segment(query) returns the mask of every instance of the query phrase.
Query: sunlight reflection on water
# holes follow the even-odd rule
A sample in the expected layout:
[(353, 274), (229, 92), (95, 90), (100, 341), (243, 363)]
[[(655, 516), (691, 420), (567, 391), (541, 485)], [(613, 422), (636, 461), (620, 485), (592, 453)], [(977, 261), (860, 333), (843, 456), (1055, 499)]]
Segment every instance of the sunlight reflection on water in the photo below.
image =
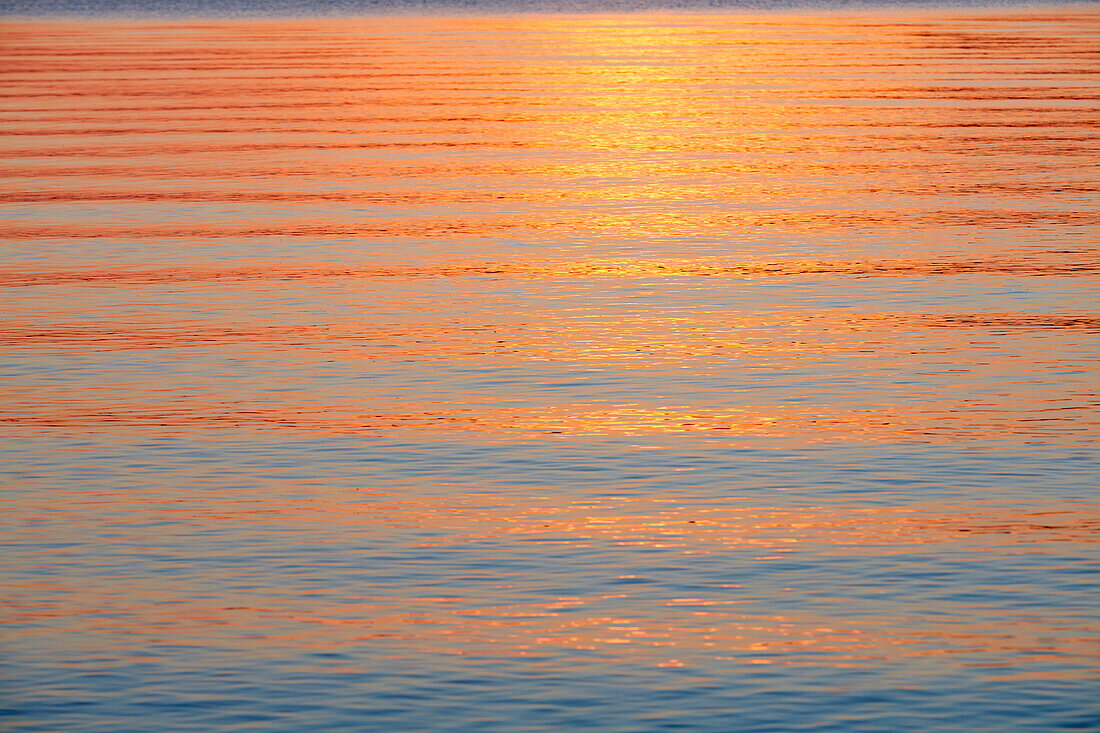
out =
[(1039, 730), (1096, 728), (1100, 641), (1097, 607), (1097, 315), (1095, 11), (1088, 8), (796, 16), (669, 13), (280, 21), (9, 22), (4, 25), (0, 182), (2, 395), (5, 716), (14, 730), (700, 730)]

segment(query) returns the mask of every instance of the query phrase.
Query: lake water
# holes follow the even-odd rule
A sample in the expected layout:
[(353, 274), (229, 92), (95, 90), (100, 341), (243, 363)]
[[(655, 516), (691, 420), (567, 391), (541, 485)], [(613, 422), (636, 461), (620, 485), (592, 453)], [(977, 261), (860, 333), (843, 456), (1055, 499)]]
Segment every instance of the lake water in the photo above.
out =
[(1100, 731), (1098, 210), (1100, 10), (1095, 6), (922, 11), (661, 12), (270, 19), (7, 20), (0, 49), (0, 177), (3, 536), (3, 726), (12, 731), (902, 731)]

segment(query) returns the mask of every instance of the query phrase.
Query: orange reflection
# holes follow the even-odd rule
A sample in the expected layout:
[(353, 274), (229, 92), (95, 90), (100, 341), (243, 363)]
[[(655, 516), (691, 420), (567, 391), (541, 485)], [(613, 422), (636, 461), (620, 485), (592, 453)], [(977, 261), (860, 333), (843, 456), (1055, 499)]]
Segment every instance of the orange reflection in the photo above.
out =
[(1018, 254), (998, 259), (946, 259), (926, 261), (900, 258), (852, 261), (804, 260), (737, 262), (715, 258), (664, 260), (599, 260), (583, 262), (495, 262), (470, 264), (454, 263), (429, 266), (399, 266), (306, 268), (271, 263), (245, 268), (174, 267), (120, 270), (87, 269), (72, 271), (10, 271), (0, 274), (0, 286), (13, 287), (48, 286), (75, 284), (116, 285), (122, 287), (162, 283), (259, 282), (277, 283), (291, 281), (300, 286), (395, 278), (414, 280), (444, 278), (519, 278), (535, 280), (605, 278), (624, 279), (680, 277), (780, 278), (828, 275), (864, 277), (885, 276), (925, 277), (971, 275), (1075, 276), (1095, 277), (1100, 268), (1095, 251), (1075, 251), (1067, 252)]
[[(1099, 640), (1089, 630), (1041, 611), (1029, 612), (940, 600), (937, 617), (891, 616), (865, 601), (822, 595), (822, 586), (782, 591), (813, 598), (816, 611), (765, 614), (741, 609), (755, 600), (735, 583), (709, 584), (698, 597), (636, 596), (635, 586), (623, 585), (620, 593), (560, 596), (538, 601), (507, 601), (511, 584), (530, 582), (527, 570), (492, 569), (497, 585), (482, 594), (414, 595), (378, 588), (296, 586), (275, 592), (267, 587), (235, 592), (232, 606), (170, 581), (87, 578), (79, 596), (65, 580), (19, 584), (10, 623), (49, 619), (50, 625), (25, 629), (28, 634), (55, 634), (60, 629), (121, 635), (119, 645), (135, 649), (169, 635), (175, 644), (293, 646), (346, 650), (368, 641), (398, 656), (431, 653), (541, 657), (573, 650), (597, 650), (617, 663), (657, 666), (702, 666), (718, 661), (743, 664), (878, 666), (884, 663), (975, 664), (975, 655), (1011, 656), (1012, 662), (990, 661), (1016, 676), (1021, 665), (1053, 659), (1075, 667), (1074, 674), (1100, 673), (1095, 664)], [(324, 527), (335, 542), (346, 536), (405, 537), (427, 530), (437, 537), (424, 545), (457, 551), (483, 543), (553, 543), (557, 549), (630, 547), (671, 548), (686, 555), (761, 552), (754, 562), (799, 562), (799, 556), (906, 556), (918, 550), (980, 562), (984, 553), (1025, 549), (1036, 557), (1074, 545), (1084, 557), (1100, 538), (1100, 513), (1093, 504), (1024, 511), (994, 506), (912, 504), (907, 506), (832, 504), (797, 508), (750, 505), (723, 499), (710, 502), (626, 497), (564, 502), (537, 497), (505, 499), (475, 495), (430, 499), (318, 489), (289, 502), (282, 494), (254, 498), (254, 512), (242, 512), (236, 496), (216, 495), (204, 504), (146, 492), (140, 502), (121, 501), (108, 507), (114, 526), (124, 538), (129, 524), (148, 528), (150, 521), (196, 523), (209, 529), (249, 522), (263, 535), (263, 528)], [(82, 506), (55, 515), (52, 520), (73, 527), (95, 520)], [(30, 522), (24, 532), (53, 532)], [(739, 558), (727, 575), (737, 578)], [(608, 579), (621, 571), (609, 564)], [(206, 583), (205, 576), (184, 583)]]
[[(584, 406), (501, 409), (475, 405), (403, 413), (295, 403), (273, 404), (269, 398), (246, 402), (215, 402), (193, 399), (159, 404), (96, 398), (85, 393), (69, 399), (37, 389), (29, 402), (24, 394), (12, 398), (0, 424), (13, 428), (68, 432), (93, 430), (135, 430), (202, 431), (211, 429), (278, 430), (296, 432), (317, 432), (329, 435), (474, 432), (503, 438), (532, 437), (549, 434), (567, 436), (720, 435), (734, 442), (747, 437), (798, 438), (807, 442), (858, 439), (869, 442), (991, 440), (1009, 437), (1056, 438), (1064, 442), (1096, 443), (1100, 422), (1090, 404), (1044, 404), (1022, 406), (1010, 395), (997, 400), (922, 401), (919, 411), (900, 406), (865, 409), (823, 406), (804, 408), (781, 405), (724, 409), (625, 406)], [(36, 404), (49, 397), (47, 406)]]
[[(1095, 182), (1065, 175), (1065, 168), (1092, 163), (1092, 109), (1074, 103), (1093, 99), (1080, 85), (1020, 82), (1065, 73), (1079, 53), (1072, 36), (1096, 23), (1094, 12), (1045, 16), (1005, 13), (995, 20), (1013, 31), (992, 38), (979, 31), (989, 18), (952, 15), (801, 17), (653, 13), (631, 17), (403, 18), (399, 28), (384, 20), (164, 23), (8, 23), (3, 58), (4, 93), (0, 95), (1, 146), (8, 155), (0, 201), (39, 205), (42, 216), (12, 216), (0, 221), (0, 233), (17, 240), (69, 237), (228, 239), (241, 237), (372, 238), (529, 237), (543, 241), (587, 236), (658, 237), (863, 228), (881, 233), (936, 228), (1075, 226), (1097, 223), (1083, 198), (1096, 191)], [(126, 203), (102, 212), (99, 223), (52, 209), (67, 202)], [(1054, 158), (1063, 175), (1047, 179)]]
[[(10, 353), (35, 365), (10, 379), (0, 423), (13, 437), (98, 434), (112, 448), (156, 435), (208, 443), (225, 429), (281, 437), (367, 434), (418, 445), (454, 438), (473, 445), (608, 436), (680, 436), (720, 448), (746, 437), (860, 443), (1096, 442), (1096, 394), (1089, 361), (1098, 316), (1074, 301), (1095, 275), (1095, 109), (1081, 61), (1094, 51), (1096, 10), (1039, 15), (767, 18), (726, 15), (263, 22), (5, 24), (0, 97), (0, 229), (14, 252), (0, 279), (12, 311), (0, 336)], [(11, 622), (44, 645), (105, 643), (139, 657), (161, 642), (228, 656), (242, 649), (277, 656), (280, 647), (378, 650), (378, 658), (497, 653), (573, 670), (588, 649), (614, 661), (672, 670), (722, 664), (869, 666), (903, 661), (914, 673), (950, 665), (1005, 665), (1004, 680), (1030, 662), (1058, 660), (1059, 670), (1033, 666), (1025, 675), (1097, 676), (1098, 641), (1080, 606), (937, 600), (933, 618), (919, 592), (880, 601), (828, 581), (787, 588), (758, 581), (785, 563), (901, 558), (914, 552), (968, 564), (1025, 553), (1041, 572), (1094, 555), (1099, 517), (1091, 505), (1004, 506), (915, 503), (780, 507), (736, 499), (667, 498), (667, 483), (632, 484), (649, 495), (578, 502), (556, 496), (424, 496), (424, 485), (347, 493), (249, 474), (242, 490), (223, 467), (204, 474), (104, 465), (76, 450), (62, 469), (97, 479), (124, 474), (137, 488), (50, 486), (33, 465), (4, 516), (28, 550), (24, 576), (7, 587)], [(374, 538), (434, 559), (495, 547), (466, 577), (441, 572), (428, 589), (413, 574), (374, 582), (286, 548), (289, 534), (309, 547), (351, 547), (354, 563), (384, 562), (361, 546)], [(656, 297), (678, 277), (700, 291), (753, 278), (785, 285), (736, 309)], [(645, 593), (648, 552), (677, 562), (722, 560), (721, 582)], [(981, 307), (936, 299), (950, 277), (984, 285), (1009, 281), (1026, 296)], [(594, 582), (569, 596), (545, 590), (559, 550), (589, 560)], [(875, 294), (874, 312), (830, 312), (794, 286), (815, 280), (854, 303)], [(632, 305), (601, 311), (593, 294), (617, 285), (648, 287)], [(137, 568), (154, 551), (180, 575), (102, 571), (113, 563)], [(607, 378), (594, 389), (559, 376), (570, 367)], [(365, 378), (389, 368), (403, 377), (388, 390)], [(233, 549), (235, 566), (205, 533), (219, 531)], [(511, 570), (498, 559), (534, 558), (536, 570)], [(911, 278), (919, 294), (867, 278)], [(311, 378), (330, 365), (339, 387)], [(737, 587), (758, 569), (754, 595)]]

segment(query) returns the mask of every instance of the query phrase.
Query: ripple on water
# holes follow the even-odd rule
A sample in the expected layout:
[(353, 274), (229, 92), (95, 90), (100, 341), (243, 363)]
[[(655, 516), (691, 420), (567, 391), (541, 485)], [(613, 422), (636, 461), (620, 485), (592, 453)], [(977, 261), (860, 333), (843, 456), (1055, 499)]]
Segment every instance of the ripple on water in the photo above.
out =
[(3, 481), (4, 713), (13, 730), (195, 730), (561, 731), (1042, 730), (1096, 728), (1100, 630), (1094, 591), (1097, 566), (1095, 92), (1090, 83), (1096, 13), (1088, 8), (776, 15), (709, 12), (273, 20), (8, 21), (0, 98), (0, 186)]

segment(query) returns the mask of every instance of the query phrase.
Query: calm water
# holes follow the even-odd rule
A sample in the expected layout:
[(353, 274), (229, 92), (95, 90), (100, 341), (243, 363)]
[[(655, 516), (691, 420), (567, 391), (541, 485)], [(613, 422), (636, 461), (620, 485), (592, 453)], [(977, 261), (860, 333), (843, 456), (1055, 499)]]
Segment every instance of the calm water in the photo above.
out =
[(105, 731), (1003, 731), (1100, 730), (1100, 603), (1098, 599), (1098, 183), (1100, 11), (1092, 8), (761, 15), (669, 13), (278, 21), (5, 22), (0, 50), (0, 176), (3, 535), (2, 704), (8, 730)]

